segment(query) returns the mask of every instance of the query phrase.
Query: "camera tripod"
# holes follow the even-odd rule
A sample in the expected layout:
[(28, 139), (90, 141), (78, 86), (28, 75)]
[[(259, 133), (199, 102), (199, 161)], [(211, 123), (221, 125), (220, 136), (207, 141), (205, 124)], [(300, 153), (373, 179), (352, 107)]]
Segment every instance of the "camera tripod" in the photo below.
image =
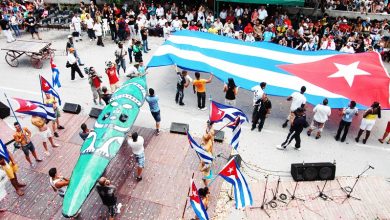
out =
[(353, 193), (354, 189), (358, 182), (361, 176), (365, 173), (370, 169), (376, 169), (370, 165), (368, 165), (370, 166), (366, 169), (356, 177), (355, 181), (352, 187), (348, 186), (344, 187), (342, 187), (338, 179), (337, 180), (339, 184), (342, 191), (346, 194), (346, 198), (343, 200), (342, 204), (347, 200), (351, 198), (361, 201), (361, 199), (353, 196), (351, 194)]
[(287, 188), (286, 190), (290, 196), (290, 200), (287, 204), (287, 206), (289, 205), (291, 201), (296, 200), (305, 201), (304, 199), (296, 197), (295, 195), (296, 191), (297, 188), (299, 183), (297, 181), (295, 186), (292, 195)]
[(265, 210), (266, 200), (265, 196), (266, 196), (267, 189), (268, 183), (268, 175), (265, 176), (266, 181), (264, 191), (262, 202), (262, 205), (257, 207), (251, 207), (251, 209), (253, 209), (260, 208), (270, 219), (270, 214)]

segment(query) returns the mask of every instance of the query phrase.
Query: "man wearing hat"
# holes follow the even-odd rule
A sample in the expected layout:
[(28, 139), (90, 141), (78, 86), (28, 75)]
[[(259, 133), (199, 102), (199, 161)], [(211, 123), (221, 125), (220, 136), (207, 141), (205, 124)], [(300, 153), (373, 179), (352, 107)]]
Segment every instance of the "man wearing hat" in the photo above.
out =
[(73, 41), (73, 37), (72, 35), (68, 35), (68, 40), (66, 46), (66, 51), (67, 55), (69, 53), (69, 49), (72, 48), (74, 49), (74, 56), (76, 57), (77, 61), (77, 63), (81, 66), (85, 65), (81, 62), (81, 61), (80, 57), (79, 57), (77, 52), (75, 48), (74, 42)]
[(71, 80), (74, 80), (75, 78), (75, 72), (77, 72), (81, 78), (85, 78), (84, 77), (77, 63), (78, 60), (74, 54), (75, 53), (75, 49), (73, 48), (69, 48), (69, 52), (67, 58), (67, 67), (70, 67), (71, 69)]

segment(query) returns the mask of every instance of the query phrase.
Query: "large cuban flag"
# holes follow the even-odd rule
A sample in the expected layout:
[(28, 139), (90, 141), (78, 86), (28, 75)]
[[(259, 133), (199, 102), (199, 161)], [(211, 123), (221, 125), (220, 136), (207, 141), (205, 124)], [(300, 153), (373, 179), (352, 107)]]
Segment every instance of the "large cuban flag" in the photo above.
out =
[(341, 108), (346, 106), (350, 100), (355, 100), (361, 108), (370, 106), (374, 100), (380, 102), (384, 109), (390, 108), (389, 99), (389, 76), (383, 65), (379, 54), (375, 52), (356, 54), (347, 54), (336, 51), (323, 50), (314, 52), (301, 51), (271, 43), (263, 42), (250, 43), (212, 34), (185, 30), (177, 32), (168, 39), (155, 53), (148, 66), (153, 67), (177, 64), (180, 68), (212, 73), (225, 83), (229, 77), (233, 77), (237, 85), (248, 90), (262, 82), (267, 82), (266, 93), (278, 96), (289, 96), (292, 92), (297, 91), (303, 86), (307, 87), (306, 95), (308, 102), (315, 105), (322, 102), (324, 97), (329, 98), (329, 105), (333, 108)]

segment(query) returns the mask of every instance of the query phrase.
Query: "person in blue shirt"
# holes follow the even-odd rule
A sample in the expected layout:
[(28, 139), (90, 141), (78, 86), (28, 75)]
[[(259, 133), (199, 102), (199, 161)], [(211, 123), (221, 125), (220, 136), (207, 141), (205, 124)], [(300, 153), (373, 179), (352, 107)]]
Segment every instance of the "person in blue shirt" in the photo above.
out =
[(271, 42), (274, 37), (275, 39), (275, 34), (272, 32), (270, 27), (267, 27), (267, 28), (263, 35), (264, 42)]
[(148, 102), (150, 109), (151, 113), (153, 117), (156, 122), (156, 129), (155, 134), (158, 135), (159, 135), (160, 129), (160, 123), (161, 119), (160, 112), (159, 104), (158, 103), (159, 99), (155, 94), (155, 93), (154, 89), (150, 88), (149, 89), (149, 94), (146, 98), (147, 103)]
[(337, 142), (340, 138), (340, 136), (343, 129), (344, 131), (344, 132), (341, 138), (341, 143), (342, 142), (344, 142), (348, 133), (349, 128), (351, 124), (353, 117), (358, 115), (358, 110), (356, 107), (356, 103), (355, 101), (351, 101), (348, 107), (343, 109), (342, 116), (337, 133), (335, 137), (335, 139)]

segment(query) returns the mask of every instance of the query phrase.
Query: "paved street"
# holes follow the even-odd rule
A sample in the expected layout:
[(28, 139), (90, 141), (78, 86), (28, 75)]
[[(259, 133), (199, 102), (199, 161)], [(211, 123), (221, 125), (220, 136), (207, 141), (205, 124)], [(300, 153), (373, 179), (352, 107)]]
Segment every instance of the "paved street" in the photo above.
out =
[[(331, 162), (336, 161), (337, 167), (336, 176), (355, 176), (370, 164), (376, 168), (367, 174), (389, 178), (388, 169), (390, 165), (390, 145), (380, 144), (377, 140), (383, 133), (390, 116), (388, 111), (382, 111), (382, 119), (378, 120), (366, 145), (356, 144), (353, 138), (356, 136), (362, 113), (354, 121), (349, 133), (346, 143), (336, 142), (333, 137), (336, 131), (340, 117), (339, 110), (333, 110), (331, 120), (327, 123), (321, 139), (317, 140), (302, 133), (302, 151), (295, 151), (291, 147), (285, 151), (280, 151), (274, 148), (285, 140), (288, 130), (281, 127), (281, 126), (289, 110), (290, 103), (286, 101), (284, 97), (270, 97), (273, 105), (272, 113), (266, 121), (262, 132), (251, 131), (249, 122), (243, 125), (239, 151), (244, 161), (265, 169), (289, 172), (291, 163), (308, 162)], [(147, 78), (149, 87), (154, 88), (160, 99), (162, 122), (162, 129), (168, 132), (171, 122), (189, 123), (192, 134), (199, 137), (203, 132), (209, 111), (199, 111), (196, 106), (196, 97), (189, 86), (185, 91), (184, 101), (186, 105), (182, 107), (175, 104), (174, 100), (176, 85), (176, 74), (173, 67), (150, 68)], [(15, 68), (10, 67), (3, 58), (6, 52), (0, 51), (0, 93), (6, 93), (10, 97), (16, 97), (37, 100), (41, 100), (40, 87), (38, 78), (40, 74), (51, 80), (51, 73), (49, 61), (45, 62), (42, 69), (35, 69), (31, 67), (29, 60), (26, 56), (21, 57), (19, 67)], [(90, 108), (95, 106), (92, 101), (92, 94), (87, 80), (82, 80), (77, 77), (73, 83), (70, 79), (70, 69), (65, 68), (66, 56), (61, 55), (65, 50), (67, 31), (43, 31), (43, 40), (53, 41), (53, 48), (58, 50), (54, 61), (60, 69), (60, 79), (63, 87), (59, 90), (63, 101), (77, 103), (82, 106), (84, 114), (88, 114)], [(104, 42), (106, 46), (102, 48), (89, 41), (84, 33), (84, 41), (76, 43), (76, 48), (87, 67), (94, 66), (99, 74), (103, 74), (103, 84), (108, 85), (108, 80), (104, 72), (104, 62), (108, 60), (114, 60), (114, 51), (116, 47), (107, 37)], [(249, 91), (239, 90), (237, 106), (245, 111), (250, 119), (252, 108), (252, 95)], [(207, 85), (207, 96), (211, 95), (213, 99), (220, 102), (224, 101), (223, 83), (214, 78), (212, 83)], [(135, 125), (154, 128), (154, 122), (147, 105), (143, 105)], [(149, 45), (152, 50), (144, 58), (146, 64), (156, 49), (164, 40), (160, 38), (149, 38)], [(28, 117), (20, 117), (23, 125), (33, 129)], [(229, 130), (225, 129), (225, 141), (229, 143), (231, 135)], [(312, 116), (311, 105), (306, 113), (310, 124)], [(261, 174), (248, 171), (251, 176), (261, 179)], [(11, 125), (14, 120), (11, 116), (5, 120)], [(0, 101), (5, 102), (4, 94), (0, 94)], [(0, 43), (0, 48), (6, 44), (3, 38)], [(121, 78), (124, 82), (126, 78), (121, 71)], [(223, 123), (215, 125), (216, 128), (222, 127)], [(200, 74), (204, 79), (209, 74)], [(24, 36), (27, 40), (30, 36)]]

